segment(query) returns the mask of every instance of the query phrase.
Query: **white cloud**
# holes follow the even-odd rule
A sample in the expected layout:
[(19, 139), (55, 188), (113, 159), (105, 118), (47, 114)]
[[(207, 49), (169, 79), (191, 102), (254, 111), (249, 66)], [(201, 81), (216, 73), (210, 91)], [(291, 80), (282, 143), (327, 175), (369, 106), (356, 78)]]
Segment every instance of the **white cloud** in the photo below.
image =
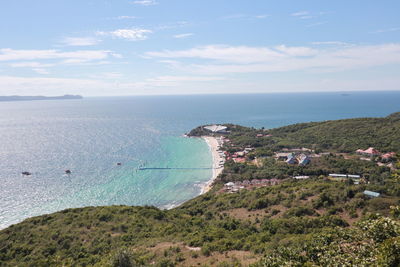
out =
[(320, 17), (332, 13), (330, 12), (316, 12), (318, 13), (313, 12), (313, 13), (309, 11), (300, 11), (290, 14), (290, 15), (299, 19), (301, 19), (305, 20)]
[(306, 25), (308, 27), (313, 27), (323, 25), (329, 23), (326, 21), (322, 21), (324, 22), (319, 22)]
[(131, 19), (135, 19), (138, 17), (132, 16), (119, 16), (115, 18), (119, 20)]
[(300, 11), (298, 12), (292, 13), (291, 16), (298, 17), (307, 16), (311, 13), (308, 11)]
[[(214, 45), (194, 48), (186, 50), (153, 52), (148, 52), (146, 55), (150, 57), (161, 58), (171, 60), (172, 58), (174, 63), (172, 66), (183, 71), (206, 75), (218, 75), (232, 73), (258, 73), (277, 72), (300, 71), (337, 72), (356, 69), (361, 69), (392, 64), (400, 64), (400, 44), (383, 44), (381, 45), (360, 45), (327, 47), (318, 49), (309, 47), (291, 47), (282, 45), (273, 47), (224, 46), (220, 45)], [(199, 59), (204, 61), (204, 63), (185, 63), (184, 59)], [(181, 62), (176, 62), (176, 59), (181, 59)]]
[(319, 42), (313, 42), (310, 44), (315, 45), (324, 45), (331, 46), (329, 45), (336, 46), (348, 46), (352, 45), (352, 44), (344, 42), (338, 41), (321, 41)]
[[(86, 79), (36, 77), (0, 76), (0, 90), (1, 94), (35, 95), (47, 95), (80, 94), (88, 96), (131, 95), (148, 95), (161, 94), (168, 95), (172, 94), (231, 93), (239, 93), (292, 92), (302, 92), (313, 91), (317, 92), (330, 91), (374, 91), (383, 89), (386, 90), (398, 90), (398, 85), (400, 81), (398, 77), (383, 78), (375, 77), (367, 77), (360, 79), (335, 79), (317, 78), (308, 80), (288, 79), (281, 80), (277, 82), (266, 80), (263, 82), (253, 80), (249, 81), (237, 79), (226, 79), (222, 78), (220, 83), (218, 77), (209, 77), (199, 78), (187, 76), (162, 76), (151, 79), (148, 79), (144, 82), (127, 82), (123, 83), (113, 80)], [(201, 82), (209, 82), (206, 86)]]
[(159, 52), (149, 52), (145, 54), (150, 57), (171, 58), (194, 58), (215, 60), (225, 62), (248, 63), (273, 61), (287, 56), (291, 54), (295, 53), (299, 56), (308, 56), (312, 52), (312, 48), (302, 47), (288, 47), (284, 45), (270, 48), (271, 47), (258, 47), (238, 46), (216, 45), (210, 45), (208, 46), (198, 47), (187, 50), (173, 51), (166, 50)]
[(124, 77), (124, 76), (122, 73), (118, 72), (104, 72), (95, 74), (90, 74), (89, 73), (88, 78), (92, 79), (105, 80), (118, 80)]
[(54, 66), (54, 64), (46, 64), (38, 62), (19, 62), (17, 63), (11, 63), (10, 66), (14, 68), (45, 68)]
[(132, 3), (134, 4), (146, 6), (156, 5), (159, 3), (154, 0), (139, 0), (137, 1), (133, 1)]
[(123, 95), (146, 94), (145, 86), (140, 83), (120, 83), (112, 81), (107, 81), (96, 79), (57, 78), (41, 77), (30, 77), (8, 76), (0, 76), (0, 91), (3, 87), (7, 89), (7, 94), (32, 95), (47, 95), (78, 94), (97, 96), (106, 95)]
[(51, 73), (45, 69), (39, 68), (33, 68), (32, 70), (39, 74), (43, 74), (46, 75)]
[(271, 15), (263, 14), (261, 15), (256, 15), (255, 18), (259, 19), (263, 19), (268, 17)]
[(380, 33), (395, 32), (400, 31), (400, 27), (396, 28), (393, 28), (383, 29), (371, 32), (371, 33), (376, 34)]
[(174, 38), (181, 39), (189, 37), (195, 35), (192, 33), (186, 33), (182, 34), (178, 34), (173, 36)]
[(255, 15), (237, 14), (232, 14), (230, 15), (224, 16), (219, 19), (225, 20), (242, 19), (252, 20), (253, 19), (264, 19), (270, 16), (270, 15), (265, 14)]
[(63, 52), (58, 50), (18, 50), (7, 48), (3, 48), (5, 49), (0, 49), (0, 61), (17, 61), (21, 60), (25, 61), (30, 60), (39, 60), (62, 59), (66, 60), (75, 61), (85, 62), (97, 60), (103, 60), (108, 58), (113, 55), (113, 51), (95, 50), (83, 50), (67, 52)]
[(276, 50), (283, 53), (283, 54), (287, 56), (302, 57), (312, 56), (316, 54), (317, 54), (317, 50), (307, 47), (289, 47), (285, 45), (278, 45), (280, 46), (276, 46), (275, 49)]
[(0, 76), (0, 88), (8, 88), (12, 90), (16, 93), (28, 94), (27, 95), (36, 93), (36, 92), (45, 94), (54, 95), (53, 91), (57, 92), (63, 91), (67, 92), (72, 91), (78, 93), (80, 89), (83, 89), (94, 86), (99, 86), (103, 83), (96, 81), (92, 80), (78, 79), (54, 78), (30, 77), (6, 76)]
[[(80, 94), (93, 96), (114, 95), (138, 95), (161, 94), (171, 94), (171, 87), (175, 88), (181, 86), (188, 88), (194, 86), (198, 86), (204, 82), (211, 82), (225, 80), (221, 77), (193, 76), (159, 76), (154, 78), (150, 78), (140, 82), (119, 82), (119, 78), (123, 75), (114, 71), (109, 73), (102, 73), (98, 76), (94, 75), (87, 79), (65, 78), (31, 77), (5, 76), (0, 76), (0, 89), (7, 88), (8, 92), (3, 94), (38, 95)], [(200, 87), (196, 93), (201, 93), (202, 89)], [(193, 93), (189, 91), (184, 91), (187, 93)]]
[(105, 73), (102, 73), (101, 76), (102, 78), (107, 79), (117, 79), (122, 77), (124, 76), (120, 73), (116, 72), (109, 72)]
[(146, 81), (154, 86), (173, 86), (183, 82), (204, 82), (217, 81), (224, 80), (226, 79), (222, 77), (212, 76), (159, 76), (159, 77), (148, 79)]
[(63, 44), (67, 46), (92, 46), (97, 44), (101, 41), (92, 37), (66, 37), (60, 42)]
[(151, 30), (143, 29), (118, 29), (118, 30), (107, 32), (100, 31), (96, 32), (97, 35), (102, 36), (110, 36), (114, 38), (124, 39), (132, 41), (140, 41), (145, 40), (148, 38), (148, 34), (152, 33), (152, 31)]
[(298, 18), (303, 19), (309, 19), (314, 18), (314, 16), (308, 15), (306, 16), (301, 16)]
[(111, 52), (113, 53), (110, 53), (110, 55), (116, 58), (122, 58), (124, 57), (120, 54), (116, 53)]
[(189, 25), (189, 22), (185, 21), (176, 21), (178, 22), (168, 23), (156, 26), (155, 29), (156, 30), (165, 30), (170, 29), (181, 28)]

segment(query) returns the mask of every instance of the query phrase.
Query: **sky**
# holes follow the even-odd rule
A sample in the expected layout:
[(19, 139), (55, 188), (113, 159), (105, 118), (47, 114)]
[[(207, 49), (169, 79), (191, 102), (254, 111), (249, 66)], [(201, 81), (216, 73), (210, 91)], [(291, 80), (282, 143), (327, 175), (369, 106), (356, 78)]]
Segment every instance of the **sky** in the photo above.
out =
[(80, 94), (86, 96), (154, 95), (295, 92), (368, 91), (400, 90), (400, 1), (394, 0), (234, 0), (1, 0), (0, 5), (0, 95), (51, 95)]

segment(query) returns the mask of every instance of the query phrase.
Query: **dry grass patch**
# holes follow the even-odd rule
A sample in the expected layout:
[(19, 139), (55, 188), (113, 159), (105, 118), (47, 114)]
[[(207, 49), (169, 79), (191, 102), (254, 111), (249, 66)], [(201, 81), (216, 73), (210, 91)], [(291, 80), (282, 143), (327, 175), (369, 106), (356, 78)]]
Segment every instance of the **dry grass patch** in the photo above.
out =
[[(236, 262), (240, 262), (243, 266), (247, 266), (261, 259), (261, 256), (248, 251), (239, 251), (235, 250), (222, 253), (214, 252), (209, 256), (202, 255), (201, 248), (195, 248), (186, 246), (183, 242), (176, 243), (170, 242), (162, 242), (157, 244), (153, 247), (148, 247), (147, 251), (154, 253), (154, 257), (152, 261), (154, 264), (165, 258), (168, 258), (173, 261), (176, 266), (216, 266), (219, 264), (224, 262), (232, 265)], [(180, 260), (178, 262), (177, 257), (179, 256)]]
[(352, 226), (358, 221), (359, 221), (362, 216), (362, 213), (360, 209), (357, 209), (356, 211), (357, 217), (353, 217), (347, 212), (343, 212), (339, 214), (338, 215), (351, 226)]
[(267, 214), (265, 209), (249, 211), (248, 209), (244, 208), (236, 208), (238, 209), (234, 209), (228, 210), (223, 212), (236, 219), (244, 221), (245, 220), (249, 220), (254, 223), (257, 218), (260, 220)]
[(192, 252), (186, 253), (186, 251), (183, 253), (186, 259), (185, 261), (177, 264), (177, 266), (216, 266), (224, 262), (229, 264), (233, 266), (234, 263), (240, 262), (244, 266), (248, 266), (251, 264), (256, 262), (261, 259), (261, 255), (256, 255), (251, 252), (247, 251), (239, 251), (235, 250), (227, 252), (223, 253), (215, 252), (208, 257), (200, 254), (199, 252), (197, 256), (193, 256), (197, 254)]
[[(282, 217), (284, 213), (288, 210), (288, 208), (282, 205), (273, 205), (268, 207), (268, 210), (270, 214), (271, 216), (272, 214), (271, 218), (278, 218)], [(278, 211), (280, 212), (277, 212)]]

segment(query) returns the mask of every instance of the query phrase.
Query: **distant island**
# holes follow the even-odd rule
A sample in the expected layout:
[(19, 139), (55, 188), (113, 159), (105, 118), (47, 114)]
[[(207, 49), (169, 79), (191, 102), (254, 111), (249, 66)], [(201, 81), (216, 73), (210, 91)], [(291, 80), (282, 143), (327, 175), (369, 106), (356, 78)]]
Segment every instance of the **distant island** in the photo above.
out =
[(46, 96), (23, 96), (13, 95), (11, 96), (0, 96), (0, 101), (24, 101), (43, 100), (64, 100), (77, 99), (81, 99), (84, 98), (80, 95), (74, 95), (54, 96), (50, 97)]

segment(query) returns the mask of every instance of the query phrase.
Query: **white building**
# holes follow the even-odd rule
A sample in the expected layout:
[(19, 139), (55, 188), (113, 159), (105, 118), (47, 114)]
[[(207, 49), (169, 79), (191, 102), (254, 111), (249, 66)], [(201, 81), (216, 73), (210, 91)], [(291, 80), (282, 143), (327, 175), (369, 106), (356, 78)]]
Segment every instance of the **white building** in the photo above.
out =
[(292, 178), (300, 180), (301, 179), (308, 179), (311, 177), (309, 176), (295, 176)]
[(227, 127), (222, 125), (209, 125), (211, 126), (206, 126), (203, 128), (214, 133), (226, 133), (226, 131)]

